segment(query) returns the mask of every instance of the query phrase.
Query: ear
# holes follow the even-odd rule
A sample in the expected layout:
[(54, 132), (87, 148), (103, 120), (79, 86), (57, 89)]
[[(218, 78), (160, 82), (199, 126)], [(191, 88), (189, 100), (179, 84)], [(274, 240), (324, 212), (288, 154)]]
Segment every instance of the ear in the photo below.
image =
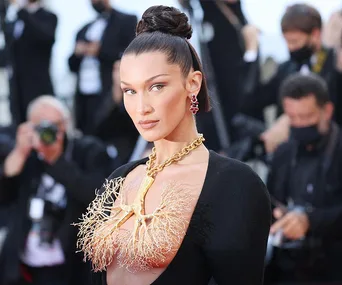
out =
[(188, 91), (190, 97), (193, 94), (197, 95), (199, 92), (201, 88), (202, 84), (203, 74), (199, 71), (190, 71), (190, 72), (187, 78), (186, 87), (187, 92)]
[(324, 118), (327, 122), (328, 121), (332, 120), (334, 112), (334, 107), (333, 103), (330, 102), (328, 103), (324, 106)]

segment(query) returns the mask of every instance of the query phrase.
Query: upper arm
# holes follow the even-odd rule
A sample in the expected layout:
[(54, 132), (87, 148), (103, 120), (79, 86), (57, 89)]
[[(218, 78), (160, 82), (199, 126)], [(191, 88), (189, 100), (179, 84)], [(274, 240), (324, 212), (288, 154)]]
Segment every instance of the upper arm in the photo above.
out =
[(261, 285), (263, 282), (264, 262), (271, 217), (270, 204), (268, 194), (265, 186), (258, 176), (246, 166), (241, 167), (225, 177), (224, 183), (220, 183), (219, 187), (223, 188), (219, 199), (216, 206), (214, 220), (215, 218), (214, 236), (211, 241), (210, 249), (208, 252), (208, 256), (214, 279), (219, 285), (223, 284), (246, 285)]

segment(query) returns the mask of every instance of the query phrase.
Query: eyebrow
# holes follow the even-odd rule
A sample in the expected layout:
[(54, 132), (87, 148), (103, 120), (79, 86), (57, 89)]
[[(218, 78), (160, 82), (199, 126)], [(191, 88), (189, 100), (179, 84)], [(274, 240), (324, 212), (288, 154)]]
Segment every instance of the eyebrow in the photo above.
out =
[[(170, 76), (170, 74), (159, 74), (154, 76), (153, 76), (145, 81), (146, 82), (150, 82), (159, 77), (164, 76)], [(120, 82), (126, 85), (130, 85), (130, 84), (123, 81)]]

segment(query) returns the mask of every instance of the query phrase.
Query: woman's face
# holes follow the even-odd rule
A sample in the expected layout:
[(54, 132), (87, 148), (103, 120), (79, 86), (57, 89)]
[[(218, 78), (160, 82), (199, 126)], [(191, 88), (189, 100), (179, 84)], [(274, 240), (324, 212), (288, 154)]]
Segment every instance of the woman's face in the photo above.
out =
[(189, 102), (191, 83), (188, 78), (184, 78), (180, 68), (177, 64), (168, 64), (166, 54), (159, 52), (147, 52), (139, 55), (131, 54), (125, 55), (122, 59), (120, 69), (121, 88), (124, 94), (124, 104), (127, 111), (139, 132), (146, 141), (156, 141), (168, 137), (180, 124), (186, 116), (191, 116), (189, 109)]

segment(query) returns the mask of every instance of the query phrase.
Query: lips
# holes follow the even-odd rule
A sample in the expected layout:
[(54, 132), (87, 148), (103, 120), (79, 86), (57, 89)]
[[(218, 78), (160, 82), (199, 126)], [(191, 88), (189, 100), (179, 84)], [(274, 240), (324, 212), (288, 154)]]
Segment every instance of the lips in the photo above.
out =
[(144, 120), (139, 121), (139, 125), (142, 126), (140, 127), (146, 130), (151, 129), (157, 125), (159, 121), (157, 120)]

